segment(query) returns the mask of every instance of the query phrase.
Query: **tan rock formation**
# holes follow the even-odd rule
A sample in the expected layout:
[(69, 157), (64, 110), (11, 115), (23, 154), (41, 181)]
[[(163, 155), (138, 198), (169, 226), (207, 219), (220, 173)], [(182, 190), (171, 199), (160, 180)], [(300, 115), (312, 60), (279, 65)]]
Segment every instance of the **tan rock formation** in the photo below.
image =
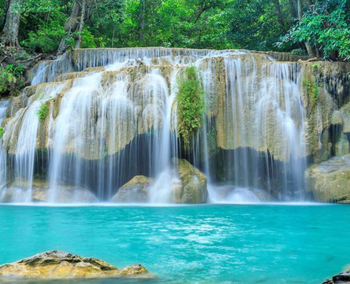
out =
[(38, 254), (28, 258), (23, 259), (13, 263), (1, 265), (0, 268), (0, 277), (9, 278), (24, 278), (47, 279), (60, 279), (83, 278), (100, 278), (135, 275), (149, 275), (148, 271), (141, 265), (133, 265), (123, 269), (119, 269), (101, 260), (94, 258), (87, 258), (60, 251), (55, 250)]
[(129, 203), (145, 203), (149, 201), (149, 188), (153, 183), (153, 179), (143, 176), (136, 176), (133, 178), (119, 189), (117, 193), (112, 197), (112, 202)]

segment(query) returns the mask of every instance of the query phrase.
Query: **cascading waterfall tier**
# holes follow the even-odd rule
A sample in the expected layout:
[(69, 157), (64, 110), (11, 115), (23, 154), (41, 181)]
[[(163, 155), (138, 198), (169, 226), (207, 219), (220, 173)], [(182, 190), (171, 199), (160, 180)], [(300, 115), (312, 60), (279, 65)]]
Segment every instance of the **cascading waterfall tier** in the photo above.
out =
[[(32, 86), (26, 88), (21, 96), (13, 99), (11, 104), (0, 104), (0, 115), (5, 118), (1, 149), (0, 201), (5, 202), (26, 202), (37, 201), (60, 202), (80, 202), (109, 201), (119, 188), (136, 176), (141, 175), (152, 178), (156, 181), (150, 191), (149, 202), (173, 202), (174, 187), (181, 181), (174, 170), (174, 158), (185, 158), (206, 175), (209, 193), (209, 201), (223, 201), (237, 195), (236, 189), (250, 192), (255, 200), (264, 196), (269, 199), (290, 199), (299, 200), (303, 198), (303, 178), (308, 150), (306, 109), (302, 83), (303, 69), (297, 62), (279, 62), (267, 54), (230, 50), (221, 51), (157, 48), (137, 48), (133, 49), (81, 49), (67, 53), (54, 61), (41, 62), (32, 71)], [(204, 92), (203, 124), (199, 131), (193, 135), (190, 149), (185, 151), (177, 134), (177, 97), (179, 77), (189, 66), (195, 66)], [(44, 109), (48, 112), (40, 119), (38, 113)]]

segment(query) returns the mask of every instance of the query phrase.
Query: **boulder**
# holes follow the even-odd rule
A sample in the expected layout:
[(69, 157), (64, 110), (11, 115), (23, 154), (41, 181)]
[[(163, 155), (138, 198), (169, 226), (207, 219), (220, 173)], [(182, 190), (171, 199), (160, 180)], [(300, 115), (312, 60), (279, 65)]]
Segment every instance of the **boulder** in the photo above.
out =
[(112, 198), (112, 202), (129, 203), (144, 203), (149, 201), (149, 188), (153, 183), (153, 179), (140, 175), (133, 177), (129, 182), (128, 182), (121, 187), (118, 191)]
[(350, 154), (340, 157), (334, 157), (331, 159), (321, 163), (317, 165), (312, 166), (307, 170), (305, 175), (306, 179), (307, 188), (313, 195), (317, 201), (325, 202), (346, 203), (350, 203)]
[(185, 203), (189, 204), (204, 203), (206, 202), (208, 197), (207, 182), (206, 176), (197, 169), (186, 160), (182, 159), (175, 158), (172, 160), (172, 164), (176, 171), (179, 179), (181, 183), (177, 184), (172, 189), (173, 193), (172, 195), (175, 203)]
[(35, 255), (9, 264), (0, 265), (0, 277), (34, 278), (45, 279), (56, 279), (79, 278), (97, 278), (112, 277), (130, 275), (149, 275), (148, 271), (140, 264), (130, 266), (123, 269), (119, 269), (101, 260), (94, 258), (87, 258), (61, 251), (54, 250)]
[(330, 279), (328, 279), (322, 284), (350, 284), (350, 271), (346, 272), (340, 273), (334, 276)]

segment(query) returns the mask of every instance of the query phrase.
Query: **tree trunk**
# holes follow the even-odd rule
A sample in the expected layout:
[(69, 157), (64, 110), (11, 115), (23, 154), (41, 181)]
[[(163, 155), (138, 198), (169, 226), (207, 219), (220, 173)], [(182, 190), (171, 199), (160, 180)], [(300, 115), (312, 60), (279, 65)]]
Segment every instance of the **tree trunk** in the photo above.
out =
[(71, 34), (79, 30), (80, 25), (79, 16), (81, 21), (81, 16), (82, 6), (79, 0), (74, 0), (73, 6), (70, 18), (67, 21), (64, 28), (66, 33), (64, 37), (61, 40), (58, 50), (57, 54), (62, 54), (70, 47), (72, 43), (68, 41)]
[(140, 44), (142, 44), (144, 40), (144, 36), (145, 20), (145, 0), (139, 0), (141, 1), (142, 9), (142, 13), (140, 15), (141, 21), (139, 37)]
[(79, 28), (79, 35), (78, 40), (76, 46), (76, 48), (81, 48), (82, 44), (82, 33), (84, 26), (84, 19), (86, 7), (86, 0), (82, 0), (82, 5), (80, 21)]
[[(309, 56), (312, 57), (316, 57), (315, 52), (310, 43), (307, 41), (305, 44), (306, 49)], [(302, 9), (302, 5), (301, 0), (298, 0), (298, 15), (299, 21), (301, 21), (303, 16)]]
[(281, 9), (280, 1), (278, 0), (273, 0), (276, 11), (278, 19), (279, 24), (282, 31), (285, 31), (285, 26), (284, 19)]
[(294, 21), (298, 16), (298, 14), (296, 8), (294, 4), (294, 0), (289, 0), (290, 7), (290, 11), (293, 18)]
[(313, 5), (313, 1), (311, 0), (306, 0), (306, 2), (308, 5), (309, 6)]
[(19, 31), (20, 19), (20, 13), (16, 13), (14, 10), (14, 6), (17, 5), (21, 4), (21, 0), (11, 0), (8, 9), (6, 17), (2, 35), (2, 43), (6, 46), (15, 47), (19, 47), (18, 35)]
[(0, 31), (2, 32), (5, 26), (8, 10), (9, 10), (10, 0), (5, 0), (4, 5), (3, 17), (2, 19)]

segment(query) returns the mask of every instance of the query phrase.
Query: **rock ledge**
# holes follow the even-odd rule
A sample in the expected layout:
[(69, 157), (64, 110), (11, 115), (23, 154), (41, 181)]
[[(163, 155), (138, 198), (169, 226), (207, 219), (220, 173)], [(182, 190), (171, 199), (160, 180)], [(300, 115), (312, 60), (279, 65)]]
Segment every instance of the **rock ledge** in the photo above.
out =
[(141, 264), (132, 265), (122, 269), (120, 269), (96, 258), (87, 258), (61, 251), (55, 250), (37, 254), (31, 257), (20, 260), (12, 263), (6, 264), (0, 266), (0, 277), (36, 278), (51, 279), (80, 278), (98, 278), (124, 276), (131, 275), (146, 276), (151, 275)]

